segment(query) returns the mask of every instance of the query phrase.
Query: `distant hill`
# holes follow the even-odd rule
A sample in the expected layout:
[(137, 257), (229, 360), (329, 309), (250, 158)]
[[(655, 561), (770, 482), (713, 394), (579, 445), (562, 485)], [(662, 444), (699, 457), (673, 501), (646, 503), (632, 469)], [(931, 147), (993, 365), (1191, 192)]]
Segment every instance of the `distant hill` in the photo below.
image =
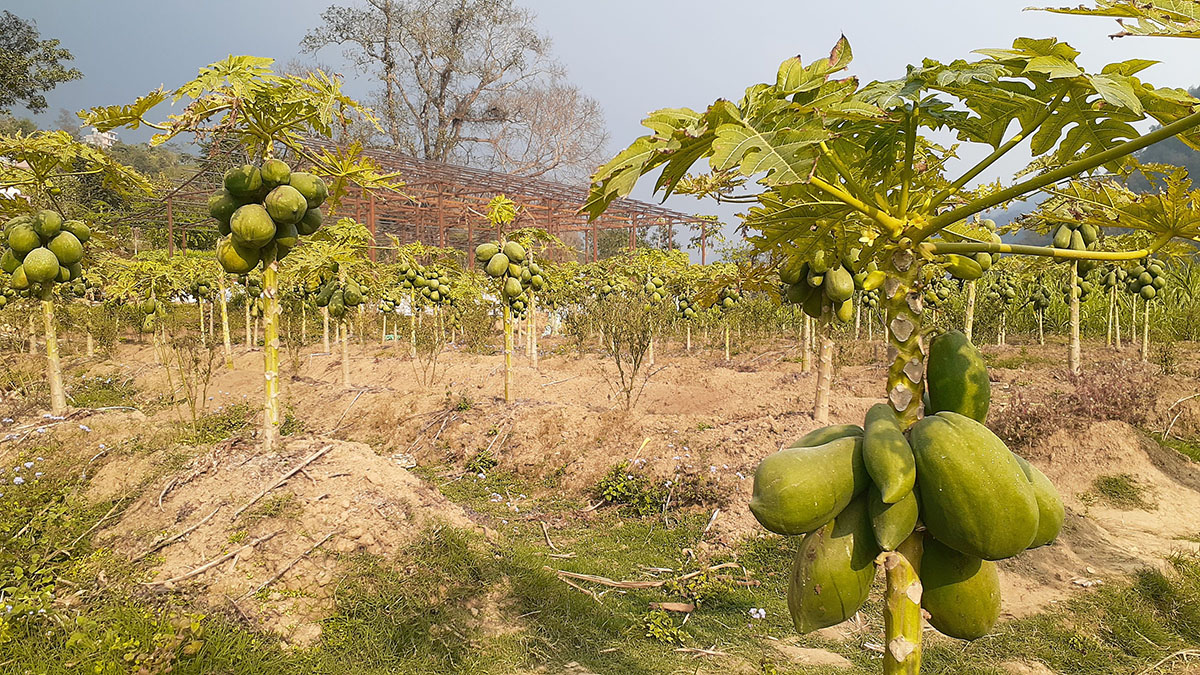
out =
[[(1177, 138), (1173, 137), (1149, 146), (1135, 154), (1138, 160), (1144, 163), (1158, 163), (1169, 164), (1186, 168), (1195, 181), (1200, 180), (1200, 153), (1187, 146)], [(1130, 189), (1140, 192), (1145, 192), (1151, 189), (1149, 182), (1139, 173), (1130, 178), (1128, 184)], [(1190, 94), (1200, 97), (1200, 87), (1188, 89)]]

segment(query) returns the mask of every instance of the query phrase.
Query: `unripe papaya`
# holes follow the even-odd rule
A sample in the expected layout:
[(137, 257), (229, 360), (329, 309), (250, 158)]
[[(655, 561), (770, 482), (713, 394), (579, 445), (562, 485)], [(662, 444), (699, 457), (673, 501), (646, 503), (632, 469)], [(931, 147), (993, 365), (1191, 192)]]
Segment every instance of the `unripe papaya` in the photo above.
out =
[(829, 270), (831, 257), (823, 250), (819, 250), (814, 253), (810, 266), (810, 273), (818, 275), (823, 275)]
[(1039, 510), (1034, 490), (1017, 460), (1000, 439), (979, 422), (954, 412), (944, 411), (919, 420), (911, 429), (911, 440), (919, 481), (922, 520), (930, 534), (955, 550), (987, 560), (997, 560), (1014, 556), (1025, 550), (1034, 540), (1038, 530)]
[(890, 405), (881, 403), (873, 406), (867, 412), (864, 423), (863, 446), (864, 463), (874, 485), (878, 486), (883, 502), (890, 504), (898, 502), (913, 490), (916, 477), (915, 462), (911, 448)]
[(779, 272), (781, 281), (785, 284), (793, 285), (797, 284), (807, 276), (807, 264), (797, 260), (793, 259), (782, 264)]
[(899, 500), (893, 503), (884, 502), (877, 487), (873, 485), (868, 488), (868, 509), (875, 540), (881, 549), (889, 551), (895, 550), (913, 531), (917, 524), (919, 513), (919, 505), (916, 493), (911, 491)]
[(848, 323), (854, 318), (854, 306), (852, 300), (847, 299), (838, 304), (835, 314), (836, 318), (842, 323)]
[(882, 285), (886, 278), (886, 273), (881, 270), (874, 270), (869, 272), (863, 282), (862, 286), (864, 291), (872, 291), (877, 289)]
[(995, 563), (959, 552), (931, 537), (925, 537), (920, 576), (923, 588), (922, 606), (929, 614), (929, 622), (938, 631), (948, 636), (965, 640), (974, 640), (987, 634), (999, 616), (1001, 600), (998, 574)]
[(832, 520), (854, 497), (864, 491), (870, 482), (862, 460), (861, 438), (852, 436), (836, 439), (816, 447), (796, 446), (781, 450), (763, 459), (756, 470), (750, 509), (762, 527), (779, 534), (792, 535), (811, 532)]
[(507, 241), (503, 247), (503, 253), (508, 257), (511, 262), (519, 264), (524, 261), (526, 253), (524, 248), (518, 243), (514, 241)]
[(794, 304), (803, 304), (807, 299), (815, 290), (805, 282), (798, 282), (787, 287), (784, 296), (787, 302)]
[(1055, 232), (1053, 239), (1053, 247), (1063, 249), (1070, 247), (1072, 232), (1066, 225), (1061, 225)]
[(847, 300), (853, 295), (854, 289), (854, 284), (852, 275), (843, 267), (840, 266), (831, 270), (826, 274), (822, 285), (825, 295), (835, 303), (841, 303)]
[(875, 574), (874, 560), (879, 550), (875, 544), (864, 497), (852, 501), (829, 523), (806, 536), (797, 552), (788, 591), (788, 607), (796, 629), (803, 634), (841, 623), (855, 614), (866, 600)]
[(1065, 509), (1058, 491), (1048, 478), (1039, 470), (1027, 461), (1014, 453), (1017, 460), (1033, 488), (1039, 511), (1039, 517), (1037, 533), (1029, 548), (1035, 548), (1053, 543), (1057, 538), (1065, 519)]
[(864, 433), (864, 428), (853, 424), (843, 424), (822, 427), (808, 433), (793, 443), (791, 447), (813, 447), (825, 444), (836, 439), (848, 437), (862, 437)]
[(979, 279), (983, 275), (983, 270), (981, 266), (978, 262), (971, 258), (955, 254), (949, 254), (947, 258), (946, 270), (955, 278), (970, 281)]
[(825, 303), (825, 296), (819, 289), (813, 288), (812, 293), (803, 301), (802, 308), (804, 313), (813, 318), (820, 318), (823, 312)]
[(949, 331), (934, 338), (930, 343), (927, 370), (926, 384), (930, 403), (925, 412), (951, 411), (968, 416), (981, 422), (985, 421), (990, 403), (990, 383), (986, 366), (981, 354), (961, 331)]
[(1086, 244), (1080, 231), (1078, 230), (1071, 231), (1069, 248), (1072, 250), (1081, 251), (1086, 250)]
[(485, 272), (490, 276), (494, 278), (499, 278), (505, 276), (509, 267), (509, 259), (504, 253), (497, 253), (492, 256), (485, 267)]
[(495, 243), (488, 242), (478, 245), (475, 251), (476, 261), (485, 264), (490, 261), (493, 256), (500, 252), (500, 247)]

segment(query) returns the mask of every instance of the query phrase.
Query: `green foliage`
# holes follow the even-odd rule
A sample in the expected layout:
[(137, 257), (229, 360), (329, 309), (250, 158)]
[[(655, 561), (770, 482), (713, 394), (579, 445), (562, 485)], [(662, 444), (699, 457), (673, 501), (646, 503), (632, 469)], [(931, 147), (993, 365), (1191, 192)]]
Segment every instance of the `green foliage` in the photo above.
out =
[(194, 426), (189, 428), (181, 434), (181, 442), (195, 446), (212, 444), (229, 438), (241, 431), (250, 423), (251, 407), (248, 403), (238, 403), (225, 406), (203, 416), (199, 418)]
[(663, 644), (679, 646), (687, 643), (687, 634), (669, 613), (659, 608), (648, 612), (642, 619), (642, 627), (646, 638)]
[(56, 39), (42, 39), (34, 23), (23, 19), (6, 10), (0, 16), (0, 109), (7, 109), (19, 103), (35, 114), (44, 111), (48, 105), (43, 93), (53, 89), (59, 84), (82, 78), (82, 73), (77, 69), (68, 67), (63, 63), (73, 61), (73, 56), (69, 50), (60, 46), (60, 41)]
[(483, 450), (473, 456), (465, 465), (465, 471), (470, 474), (485, 475), (491, 472), (492, 469), (499, 465), (499, 461), (495, 458), (489, 450)]
[(1116, 18), (1121, 28), (1119, 32), (1109, 36), (1114, 38), (1131, 36), (1200, 38), (1200, 12), (1192, 2), (1177, 2), (1170, 0), (1095, 0), (1095, 7), (1080, 6), (1042, 9), (1055, 13)]
[(610, 469), (599, 481), (593, 490), (596, 497), (607, 503), (621, 506), (629, 512), (643, 517), (659, 513), (663, 510), (667, 497), (667, 490), (660, 484), (653, 481), (647, 476), (631, 468), (628, 462), (621, 462)]
[(111, 377), (93, 376), (95, 377), (83, 377), (70, 384), (68, 388), (68, 402), (72, 408), (95, 408), (121, 406), (135, 407), (139, 391), (132, 381)]

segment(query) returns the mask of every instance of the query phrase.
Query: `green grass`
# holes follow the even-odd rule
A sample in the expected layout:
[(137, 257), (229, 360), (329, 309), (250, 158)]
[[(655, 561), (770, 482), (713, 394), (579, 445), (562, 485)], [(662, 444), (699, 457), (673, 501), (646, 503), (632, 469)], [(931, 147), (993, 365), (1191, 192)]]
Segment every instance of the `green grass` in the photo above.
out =
[[(684, 672), (791, 673), (878, 673), (879, 663), (863, 645), (882, 636), (880, 583), (862, 611), (864, 630), (845, 642), (795, 635), (786, 607), (786, 590), (798, 537), (758, 536), (697, 562), (708, 512), (700, 509), (634, 519), (617, 507), (603, 507), (582, 518), (558, 497), (532, 496), (538, 484), (493, 468), (485, 478), (448, 476), (426, 468), (422, 473), (494, 530), (490, 535), (442, 526), (428, 527), (411, 547), (382, 556), (344, 556), (335, 591), (336, 612), (323, 623), (323, 639), (311, 649), (283, 650), (277, 638), (248, 631), (219, 612), (204, 615), (184, 604), (185, 597), (149, 597), (135, 588), (147, 571), (106, 550), (71, 543), (107, 513), (112, 503), (89, 504), (78, 496), (87, 485), (76, 464), (55, 464), (56, 447), (43, 446), (45, 477), (0, 497), (0, 587), (15, 588), (23, 605), (48, 612), (15, 619), (0, 614), (0, 673), (113, 673), (144, 672), (260, 674), (289, 673), (469, 673), (560, 672), (570, 661), (605, 675)], [(1163, 570), (1149, 570), (1074, 597), (1046, 614), (1002, 624), (993, 634), (968, 644), (926, 633), (925, 674), (1000, 675), (1002, 661), (1042, 662), (1064, 675), (1090, 675), (1136, 672), (1180, 649), (1200, 647), (1200, 556), (1178, 556)], [(649, 589), (616, 589), (577, 580), (595, 596), (566, 585), (555, 570), (626, 580), (670, 579), (721, 561), (740, 566)], [(839, 652), (855, 664), (851, 669), (821, 671), (788, 662), (768, 637)], [(694, 602), (698, 608), (685, 623), (682, 615), (652, 611), (649, 602)], [(285, 517), (293, 501), (284, 497), (266, 501), (250, 515)], [(717, 649), (731, 656), (695, 658), (673, 651), (679, 646)], [(542, 533), (540, 521), (554, 522), (549, 534), (559, 553), (575, 557), (555, 558)], [(530, 494), (515, 510), (491, 494)], [(47, 562), (44, 553), (65, 546), (69, 553)], [(766, 609), (766, 619), (751, 620), (750, 608)], [(99, 590), (94, 581), (102, 571), (110, 582)], [(69, 609), (56, 599), (70, 595), (76, 600)]]
[(71, 407), (86, 408), (119, 407), (117, 406), (137, 407), (136, 397), (138, 393), (138, 389), (128, 381), (124, 381), (111, 377), (81, 377), (69, 386), (68, 391), (69, 396), (68, 401)]
[(1152, 435), (1153, 439), (1163, 446), (1174, 450), (1187, 457), (1194, 462), (1200, 462), (1200, 439), (1195, 438), (1183, 440), (1179, 440), (1171, 437), (1164, 437), (1156, 433)]
[(1156, 508), (1156, 504), (1147, 497), (1147, 489), (1132, 476), (1128, 474), (1099, 475), (1092, 483), (1092, 490), (1085, 496), (1089, 499), (1101, 501), (1115, 508), (1126, 510), (1152, 510)]
[(194, 446), (207, 445), (225, 440), (235, 435), (248, 426), (252, 413), (249, 403), (238, 403), (229, 405), (200, 417), (195, 425), (186, 424), (180, 435), (180, 442)]
[(1049, 366), (1058, 365), (1058, 361), (1046, 357), (1030, 354), (1024, 346), (1017, 354), (1005, 355), (989, 352), (983, 352), (984, 360), (990, 368), (995, 368), (1016, 370), (1029, 369), (1039, 369)]

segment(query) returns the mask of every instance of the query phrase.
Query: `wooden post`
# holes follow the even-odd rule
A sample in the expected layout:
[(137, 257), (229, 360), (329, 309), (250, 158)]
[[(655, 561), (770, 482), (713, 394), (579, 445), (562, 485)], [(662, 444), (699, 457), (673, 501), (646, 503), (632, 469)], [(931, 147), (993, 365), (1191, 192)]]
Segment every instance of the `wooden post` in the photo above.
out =
[(369, 194), (368, 211), (368, 228), (371, 235), (371, 244), (369, 250), (369, 257), (372, 263), (377, 263), (377, 238), (375, 208), (375, 195), (373, 192)]
[(173, 199), (170, 197), (167, 198), (167, 217), (168, 231), (167, 254), (168, 258), (172, 257), (174, 252), (174, 230), (173, 207)]

